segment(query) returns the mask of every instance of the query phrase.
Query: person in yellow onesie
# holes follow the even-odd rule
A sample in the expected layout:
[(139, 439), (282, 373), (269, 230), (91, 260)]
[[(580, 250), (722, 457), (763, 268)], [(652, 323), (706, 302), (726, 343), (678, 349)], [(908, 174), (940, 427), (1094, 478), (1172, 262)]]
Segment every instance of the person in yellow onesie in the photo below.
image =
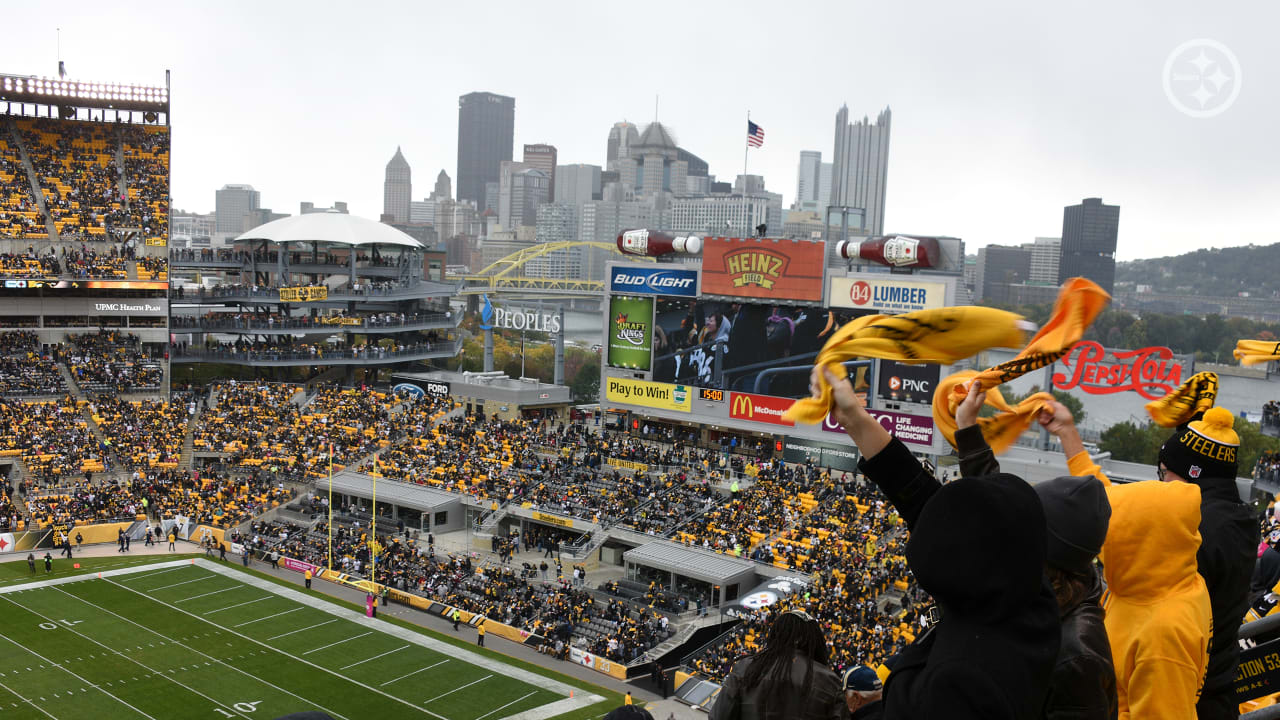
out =
[(1212, 611), (1206, 584), (1198, 572), (1196, 554), (1200, 545), (1200, 487), (1189, 483), (1164, 483), (1156, 480), (1114, 485), (1084, 449), (1068, 409), (1054, 402), (1053, 413), (1043, 412), (1038, 421), (1060, 439), (1071, 476), (1095, 476), (1106, 485), (1113, 514), (1100, 557), (1108, 587), (1102, 603), (1116, 674), (1120, 719), (1193, 720), (1207, 666), (1209, 642), (1212, 634)]

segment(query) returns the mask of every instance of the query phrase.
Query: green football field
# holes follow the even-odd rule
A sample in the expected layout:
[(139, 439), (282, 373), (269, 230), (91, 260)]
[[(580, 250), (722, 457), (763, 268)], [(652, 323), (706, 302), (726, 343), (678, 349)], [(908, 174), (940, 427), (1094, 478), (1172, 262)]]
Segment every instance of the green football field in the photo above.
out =
[[(15, 568), (28, 572), (25, 562), (7, 564), (0, 585), (0, 718), (39, 718), (268, 719), (299, 711), (322, 711), (337, 719), (392, 718), (433, 718), (437, 720), (562, 719), (598, 717), (610, 708), (601, 690), (455, 644), (395, 622), (367, 619), (362, 613), (222, 563), (180, 558), (143, 566), (133, 559), (106, 558), (74, 574), (46, 579), (42, 568), (23, 584)], [(459, 634), (473, 641), (474, 629)]]

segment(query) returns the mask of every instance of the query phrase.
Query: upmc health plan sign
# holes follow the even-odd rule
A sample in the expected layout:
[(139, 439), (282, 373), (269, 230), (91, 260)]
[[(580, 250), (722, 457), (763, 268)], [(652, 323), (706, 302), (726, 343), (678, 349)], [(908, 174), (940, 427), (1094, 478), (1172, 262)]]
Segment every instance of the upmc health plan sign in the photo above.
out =
[(638, 295), (657, 295), (687, 297), (697, 297), (697, 289), (698, 270), (691, 269), (660, 267), (644, 267), (630, 265), (613, 267), (610, 276), (610, 293)]
[(855, 277), (832, 277), (827, 303), (830, 307), (869, 310), (884, 313), (901, 313), (946, 307), (946, 284), (941, 282), (930, 282), (898, 279), (891, 275), (883, 274), (862, 273)]

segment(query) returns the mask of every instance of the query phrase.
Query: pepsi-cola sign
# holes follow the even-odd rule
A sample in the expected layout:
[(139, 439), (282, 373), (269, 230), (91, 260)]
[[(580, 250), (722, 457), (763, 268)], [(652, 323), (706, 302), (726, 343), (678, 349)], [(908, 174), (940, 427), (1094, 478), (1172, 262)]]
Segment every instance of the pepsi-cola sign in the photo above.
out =
[(610, 291), (614, 293), (696, 297), (698, 274), (696, 270), (679, 268), (622, 266), (617, 266), (612, 269), (610, 281)]

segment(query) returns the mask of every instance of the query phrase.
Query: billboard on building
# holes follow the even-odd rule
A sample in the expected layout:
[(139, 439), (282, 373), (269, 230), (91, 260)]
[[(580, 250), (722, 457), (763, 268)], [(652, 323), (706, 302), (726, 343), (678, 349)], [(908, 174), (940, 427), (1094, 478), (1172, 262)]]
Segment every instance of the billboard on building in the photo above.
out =
[(860, 455), (852, 442), (840, 443), (825, 442), (787, 435), (784, 441), (783, 461), (790, 463), (801, 464), (811, 460), (817, 466), (830, 468), (834, 471), (851, 472), (856, 470)]
[(731, 392), (729, 401), (730, 405), (730, 418), (791, 427), (794, 423), (783, 419), (783, 414), (795, 403), (794, 399), (735, 392)]
[[(656, 302), (652, 380), (663, 382), (781, 397), (800, 398), (808, 395), (808, 374), (828, 335), (851, 317), (843, 311), (832, 313), (819, 306), (775, 305), (714, 299), (658, 298)], [(867, 390), (865, 370), (858, 375), (859, 390)]]
[(610, 367), (647, 371), (651, 369), (653, 346), (653, 321), (654, 301), (653, 297), (637, 297), (613, 294), (610, 298), (608, 326), (607, 363)]
[(886, 401), (923, 404), (928, 405), (932, 403), (934, 391), (940, 379), (941, 367), (937, 365), (926, 364), (922, 365), (914, 365), (888, 360), (880, 360), (877, 378), (876, 398)]
[(609, 289), (611, 293), (638, 295), (658, 295), (688, 297), (696, 297), (698, 290), (698, 270), (690, 268), (636, 264), (611, 266)]
[(637, 379), (610, 377), (605, 381), (605, 396), (607, 401), (664, 410), (671, 410), (687, 413), (692, 409), (692, 390), (686, 386), (652, 382)]
[(885, 273), (860, 273), (850, 277), (832, 277), (827, 298), (827, 305), (834, 308), (844, 308), (890, 314), (910, 312), (944, 307), (948, 305), (947, 283), (943, 281), (908, 279)]
[(702, 272), (702, 294), (756, 299), (764, 301), (821, 303), (823, 297), (825, 244), (821, 242), (759, 238), (719, 238), (707, 238), (704, 242)]

